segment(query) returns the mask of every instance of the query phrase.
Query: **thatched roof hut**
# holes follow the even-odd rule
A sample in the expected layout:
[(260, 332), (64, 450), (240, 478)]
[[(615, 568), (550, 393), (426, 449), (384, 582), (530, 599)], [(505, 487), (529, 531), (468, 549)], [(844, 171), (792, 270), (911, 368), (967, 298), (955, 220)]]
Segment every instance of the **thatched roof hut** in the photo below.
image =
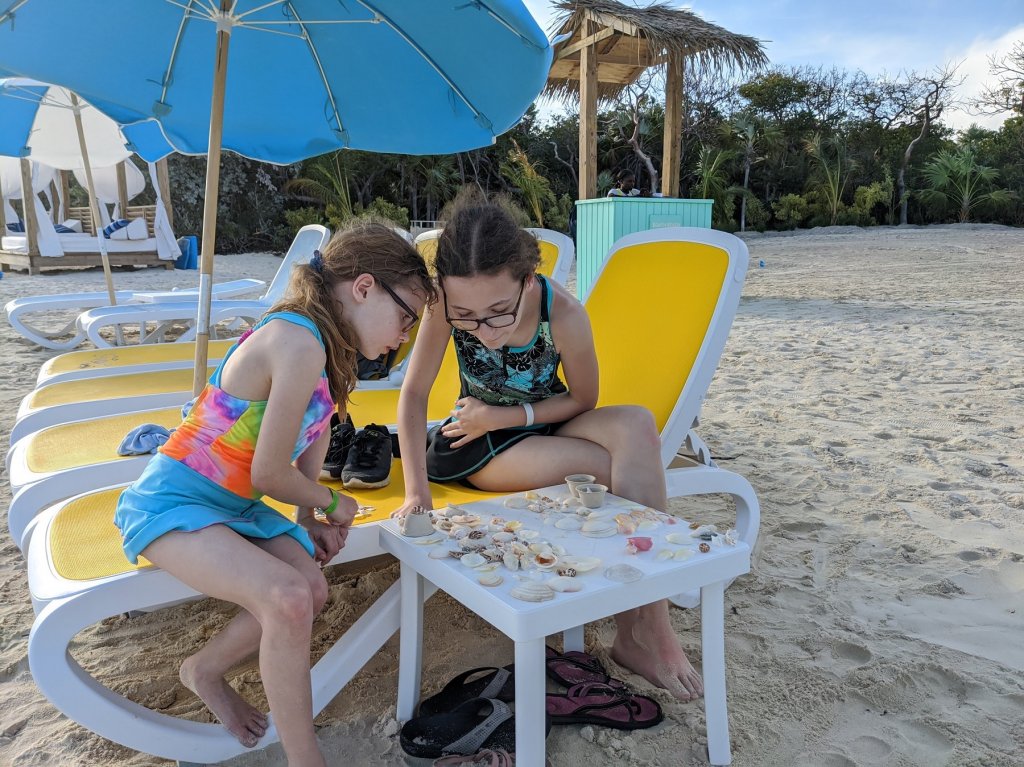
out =
[(555, 46), (553, 62), (545, 93), (556, 98), (581, 99), (581, 151), (580, 198), (592, 197), (596, 184), (596, 102), (616, 98), (650, 66), (667, 66), (665, 166), (662, 177), (665, 195), (675, 195), (678, 190), (678, 148), (684, 63), (694, 62), (703, 67), (723, 70), (759, 68), (767, 64), (767, 56), (759, 40), (749, 36), (736, 34), (704, 20), (691, 11), (658, 4), (639, 8), (611, 0), (556, 0), (555, 7), (561, 12), (551, 29), (555, 35), (568, 35)]
[(764, 66), (768, 60), (760, 41), (753, 37), (733, 33), (720, 26), (706, 21), (691, 11), (660, 4), (638, 8), (610, 0), (559, 0), (554, 4), (561, 12), (553, 27), (554, 34), (571, 36), (554, 47), (554, 63), (549, 74), (546, 93), (553, 96), (579, 98), (581, 45), (588, 22), (605, 27), (596, 34), (598, 62), (598, 99), (613, 99), (638, 78), (646, 68), (666, 63), (670, 54), (675, 53), (704, 67), (719, 69), (744, 69)]

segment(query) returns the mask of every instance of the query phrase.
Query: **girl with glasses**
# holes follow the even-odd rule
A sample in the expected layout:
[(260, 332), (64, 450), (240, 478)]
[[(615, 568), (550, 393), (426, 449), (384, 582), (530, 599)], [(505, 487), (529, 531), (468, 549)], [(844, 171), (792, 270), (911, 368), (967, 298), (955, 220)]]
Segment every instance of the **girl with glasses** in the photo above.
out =
[[(590, 473), (616, 494), (652, 508), (667, 510), (666, 486), (660, 454), (660, 436), (649, 410), (632, 406), (598, 407), (598, 365), (589, 319), (582, 305), (566, 290), (535, 272), (540, 262), (539, 244), (499, 206), (479, 204), (456, 211), (439, 238), (435, 266), (442, 300), (426, 314), (415, 343), (399, 401), (399, 438), (406, 485), (405, 505), (395, 514), (402, 515), (415, 506), (433, 508), (428, 481), (461, 483), (484, 490), (509, 493), (560, 484), (569, 473)], [(614, 660), (685, 701), (701, 696), (701, 678), (686, 658), (670, 622), (666, 601), (616, 615), (618, 632), (611, 652)], [(460, 370), (461, 388), (450, 418), (426, 434), (427, 400), (449, 342), (454, 343)]]
[[(424, 263), (413, 247), (387, 226), (362, 223), (339, 234), (307, 264), (294, 267), (287, 296), (231, 348), (182, 423), (136, 481), (120, 496), (115, 516), (127, 557), (134, 563), (142, 556), (201, 593), (238, 604), (242, 609), (222, 631), (181, 665), (180, 678), (244, 746), (253, 747), (267, 730), (267, 716), (240, 697), (224, 679), (228, 671), (258, 651), (263, 684), (289, 765), (325, 765), (314, 733), (309, 668), (312, 621), (327, 599), (327, 584), (320, 570), (344, 545), (358, 503), (316, 482), (328, 447), (330, 419), (337, 401), (342, 416), (356, 381), (357, 352), (372, 359), (406, 341), (420, 311), (437, 295)], [(263, 494), (298, 507), (297, 523), (283, 516), (261, 501)]]

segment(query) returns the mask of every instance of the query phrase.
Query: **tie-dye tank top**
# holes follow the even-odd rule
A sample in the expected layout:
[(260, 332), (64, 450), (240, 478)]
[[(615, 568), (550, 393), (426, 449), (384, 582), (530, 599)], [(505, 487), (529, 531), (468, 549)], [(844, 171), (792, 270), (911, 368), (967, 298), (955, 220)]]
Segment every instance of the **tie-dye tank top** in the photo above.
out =
[[(246, 338), (246, 334), (230, 349), (197, 399), (184, 421), (158, 451), (163, 454), (182, 463), (205, 477), (239, 496), (255, 499), (262, 497), (252, 486), (251, 469), (255, 449), (267, 403), (263, 401), (249, 401), (232, 396), (220, 388), (221, 374), (230, 356)], [(325, 372), (320, 378), (305, 411), (301, 427), (291, 459), (295, 459), (320, 437), (329, 424), (335, 405), (330, 394), (327, 377)], [(309, 318), (295, 313), (281, 312), (267, 315), (254, 327), (253, 332), (271, 320), (282, 320), (307, 328), (324, 345), (320, 332)]]
[(541, 288), (541, 317), (533, 340), (525, 346), (489, 349), (468, 331), (453, 329), (452, 334), (460, 369), (461, 397), (471, 396), (491, 405), (507, 406), (537, 402), (566, 391), (566, 387), (558, 376), (560, 356), (553, 342), (550, 327), (550, 310), (554, 295), (543, 275), (536, 275)]

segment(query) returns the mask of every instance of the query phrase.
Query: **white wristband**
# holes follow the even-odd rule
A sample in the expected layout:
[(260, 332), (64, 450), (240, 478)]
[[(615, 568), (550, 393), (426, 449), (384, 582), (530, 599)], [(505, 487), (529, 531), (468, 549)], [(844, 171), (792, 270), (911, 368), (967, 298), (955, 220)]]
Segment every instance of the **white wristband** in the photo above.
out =
[(534, 423), (534, 411), (531, 403), (521, 403), (526, 415), (525, 427), (531, 427)]

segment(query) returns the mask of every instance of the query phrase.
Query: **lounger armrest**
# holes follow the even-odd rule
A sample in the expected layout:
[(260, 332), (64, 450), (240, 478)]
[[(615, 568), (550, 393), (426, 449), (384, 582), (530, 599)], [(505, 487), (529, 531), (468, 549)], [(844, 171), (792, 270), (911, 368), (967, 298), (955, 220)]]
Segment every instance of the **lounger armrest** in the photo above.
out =
[(669, 498), (697, 495), (716, 494), (727, 494), (733, 497), (736, 507), (736, 528), (739, 539), (749, 545), (753, 551), (759, 532), (760, 516), (759, 502), (753, 488), (747, 480), (739, 474), (713, 466), (698, 465), (691, 467), (669, 468), (666, 472), (666, 483)]

